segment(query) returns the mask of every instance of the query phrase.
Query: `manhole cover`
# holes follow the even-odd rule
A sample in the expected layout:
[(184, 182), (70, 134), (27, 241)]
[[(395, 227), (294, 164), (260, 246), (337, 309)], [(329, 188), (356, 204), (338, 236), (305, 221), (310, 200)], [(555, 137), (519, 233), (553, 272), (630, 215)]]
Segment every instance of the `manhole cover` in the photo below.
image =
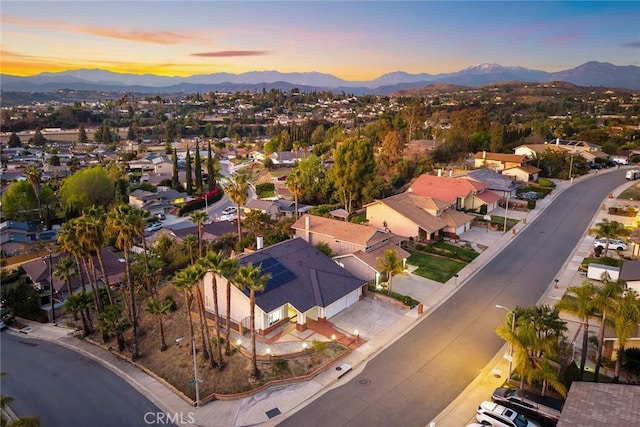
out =
[(357, 381), (357, 385), (363, 387), (364, 387), (368, 386), (371, 382), (371, 380), (366, 378), (362, 378)]

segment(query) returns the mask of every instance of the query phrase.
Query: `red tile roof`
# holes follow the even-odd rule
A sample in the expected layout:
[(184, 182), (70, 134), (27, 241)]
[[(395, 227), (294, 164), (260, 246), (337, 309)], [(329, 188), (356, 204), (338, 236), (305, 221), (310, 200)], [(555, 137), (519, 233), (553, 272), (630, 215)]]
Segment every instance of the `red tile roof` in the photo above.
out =
[(465, 177), (460, 177), (456, 178), (450, 177), (441, 177), (430, 175), (422, 175), (410, 186), (410, 191), (418, 195), (444, 201), (450, 204), (455, 204), (458, 198), (466, 198), (471, 193), (477, 193), (487, 188), (487, 185), (478, 181)]

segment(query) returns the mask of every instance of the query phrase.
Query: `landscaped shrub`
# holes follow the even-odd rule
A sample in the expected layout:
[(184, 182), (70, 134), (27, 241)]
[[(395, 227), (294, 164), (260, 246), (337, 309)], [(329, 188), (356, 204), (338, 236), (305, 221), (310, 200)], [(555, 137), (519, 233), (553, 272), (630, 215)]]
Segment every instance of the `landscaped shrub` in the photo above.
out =
[(425, 249), (425, 245), (418, 243), (415, 244), (415, 249), (419, 251), (424, 251)]
[(614, 215), (629, 217), (635, 217), (637, 214), (637, 209), (633, 207), (629, 206), (625, 206), (623, 207), (610, 207), (608, 210), (609, 214)]
[(256, 194), (261, 198), (273, 197), (275, 194), (275, 185), (274, 183), (270, 183), (266, 182), (268, 183), (262, 183), (256, 184)]
[(537, 200), (527, 200), (527, 207), (530, 211), (531, 210), (535, 209)]
[(169, 311), (173, 312), (177, 310), (177, 304), (174, 299), (171, 295), (167, 295), (164, 299), (164, 301), (170, 301)]
[(549, 187), (551, 188), (555, 186), (555, 185), (551, 179), (545, 178), (539, 178), (538, 181), (538, 185), (542, 187)]
[[(199, 198), (187, 203), (179, 209), (179, 216), (182, 216), (193, 211), (198, 210), (204, 208), (207, 204), (211, 204), (216, 202), (220, 200), (224, 194), (218, 186), (215, 189), (208, 193), (204, 195), (199, 196)], [(207, 198), (205, 201), (205, 197)]]

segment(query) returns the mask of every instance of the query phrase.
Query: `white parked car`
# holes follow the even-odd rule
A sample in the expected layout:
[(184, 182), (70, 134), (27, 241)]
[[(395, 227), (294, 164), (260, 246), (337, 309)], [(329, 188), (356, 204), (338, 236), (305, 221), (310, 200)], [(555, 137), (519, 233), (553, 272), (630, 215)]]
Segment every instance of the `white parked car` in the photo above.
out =
[[(617, 239), (609, 239), (609, 242), (608, 249), (617, 250), (624, 250), (628, 249), (626, 244), (623, 240)], [(603, 249), (606, 247), (607, 240), (604, 238), (599, 238), (601, 239), (596, 239), (594, 242), (594, 247), (599, 247)]]
[(150, 233), (161, 229), (163, 228), (163, 224), (159, 222), (154, 222), (146, 227), (145, 230), (145, 231)]
[(231, 206), (226, 208), (222, 211), (223, 216), (224, 215), (231, 215), (236, 214), (237, 210), (237, 207), (233, 206)]
[(477, 410), (476, 419), (479, 423), (499, 427), (539, 427), (538, 424), (528, 419), (523, 415), (502, 405), (489, 401), (483, 401), (479, 406)]

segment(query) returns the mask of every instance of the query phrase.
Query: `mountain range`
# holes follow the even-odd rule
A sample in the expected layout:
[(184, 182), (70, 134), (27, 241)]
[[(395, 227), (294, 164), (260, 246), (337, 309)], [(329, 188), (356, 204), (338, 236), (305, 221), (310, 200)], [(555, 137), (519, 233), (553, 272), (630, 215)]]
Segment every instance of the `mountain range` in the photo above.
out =
[(397, 91), (443, 83), (473, 87), (507, 81), (537, 82), (560, 81), (572, 83), (579, 86), (633, 89), (640, 89), (640, 66), (619, 66), (608, 63), (591, 61), (574, 68), (553, 73), (514, 66), (504, 66), (486, 63), (474, 65), (454, 73), (429, 74), (425, 73), (413, 74), (400, 71), (385, 74), (376, 79), (368, 81), (347, 81), (328, 74), (316, 72), (286, 73), (275, 71), (255, 71), (238, 74), (225, 73), (203, 74), (186, 77), (170, 77), (147, 74), (142, 75), (118, 73), (97, 69), (83, 69), (54, 73), (42, 73), (34, 76), (24, 77), (0, 74), (1, 91), (32, 92), (51, 92), (64, 89), (75, 90), (146, 93), (213, 92), (258, 91), (276, 89), (287, 91), (296, 88), (302, 91), (328, 91), (351, 93), (357, 95), (368, 94), (387, 95)]

